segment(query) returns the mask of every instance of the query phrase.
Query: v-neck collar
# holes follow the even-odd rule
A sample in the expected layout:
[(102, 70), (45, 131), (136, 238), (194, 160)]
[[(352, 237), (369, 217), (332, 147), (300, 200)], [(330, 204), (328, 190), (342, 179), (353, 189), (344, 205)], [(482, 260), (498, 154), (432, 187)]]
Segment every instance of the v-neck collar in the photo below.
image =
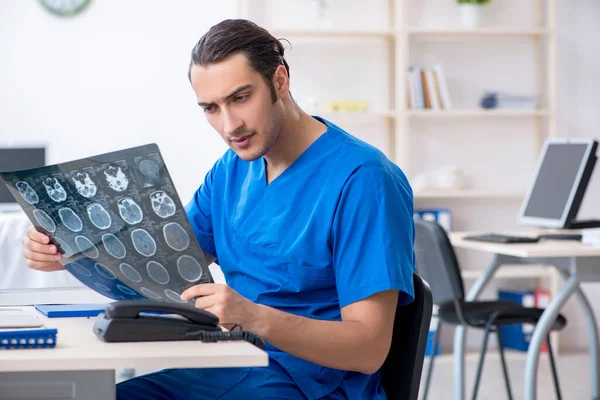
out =
[(266, 165), (267, 163), (264, 157), (261, 157), (260, 181), (263, 187), (266, 189), (273, 186), (278, 181), (286, 180), (289, 175), (293, 174), (293, 171), (299, 168), (309, 159), (315, 154), (319, 152), (319, 150), (330, 137), (330, 125), (325, 119), (314, 116), (312, 117), (326, 125), (326, 131), (324, 132), (314, 141), (280, 174), (267, 185), (267, 174)]

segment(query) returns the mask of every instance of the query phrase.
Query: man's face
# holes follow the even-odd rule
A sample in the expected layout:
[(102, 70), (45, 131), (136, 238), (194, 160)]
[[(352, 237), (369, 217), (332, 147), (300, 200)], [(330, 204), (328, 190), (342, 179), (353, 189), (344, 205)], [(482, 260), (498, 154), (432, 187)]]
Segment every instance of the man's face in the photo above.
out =
[(260, 74), (251, 68), (245, 55), (239, 52), (219, 63), (202, 66), (193, 65), (191, 69), (191, 82), (199, 104), (202, 108), (210, 124), (236, 153), (239, 157), (247, 161), (255, 160), (265, 155), (278, 140), (282, 123), (283, 115), (282, 103), (279, 98), (274, 102), (269, 88)]

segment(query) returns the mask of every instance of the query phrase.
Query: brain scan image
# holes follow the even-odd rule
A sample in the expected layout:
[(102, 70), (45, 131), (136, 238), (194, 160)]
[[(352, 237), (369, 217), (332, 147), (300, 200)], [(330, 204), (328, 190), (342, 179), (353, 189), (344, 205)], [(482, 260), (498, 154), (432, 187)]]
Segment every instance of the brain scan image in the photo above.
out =
[(74, 262), (70, 263), (71, 266), (77, 274), (78, 274), (85, 277), (90, 277), (92, 276), (92, 272), (91, 272), (84, 266), (76, 262)]
[(136, 295), (137, 293), (131, 289), (125, 286), (117, 284), (117, 289), (125, 294), (130, 295)]
[(175, 204), (171, 198), (164, 191), (160, 190), (152, 193), (150, 196), (152, 207), (155, 213), (160, 217), (164, 219), (170, 217), (174, 215), (176, 210)]
[(181, 299), (180, 294), (179, 294), (174, 291), (170, 289), (165, 289), (164, 292), (167, 297), (172, 300), (178, 302), (182, 303), (186, 303), (186, 301)]
[(147, 297), (154, 300), (162, 300), (161, 296), (159, 295), (155, 292), (151, 290), (144, 287), (140, 287), (140, 291)]
[(84, 172), (82, 173), (80, 172), (75, 175), (72, 179), (75, 185), (77, 192), (84, 197), (89, 198), (93, 197), (97, 192), (97, 187), (95, 183), (91, 179), (88, 173)]
[(117, 202), (119, 213), (122, 219), (127, 223), (131, 225), (134, 225), (142, 221), (143, 217), (143, 213), (141, 208), (135, 201), (128, 197), (126, 197), (121, 199)]
[(173, 249), (177, 251), (182, 251), (186, 249), (189, 245), (190, 240), (189, 236), (182, 226), (176, 222), (170, 222), (163, 227), (163, 233), (166, 243)]
[(132, 242), (136, 251), (142, 255), (149, 257), (153, 256), (157, 250), (157, 246), (155, 241), (147, 231), (143, 229), (135, 229), (131, 234)]
[(27, 182), (23, 181), (18, 181), (15, 185), (23, 199), (28, 203), (32, 205), (39, 203), (39, 197), (36, 192)]
[(73, 250), (64, 240), (60, 238), (55, 236), (53, 239), (60, 249), (62, 249), (64, 258), (69, 258), (73, 256), (74, 255), (74, 251)]
[(55, 202), (60, 202), (65, 201), (67, 197), (67, 193), (63, 187), (56, 178), (47, 177), (43, 182), (43, 184), (49, 197)]
[(113, 234), (109, 234), (102, 235), (102, 241), (104, 245), (105, 249), (109, 254), (118, 259), (123, 259), (126, 255), (126, 249), (122, 242)]
[(47, 231), (50, 232), (55, 232), (56, 228), (56, 224), (55, 223), (49, 215), (45, 212), (43, 210), (35, 209), (34, 211), (33, 209), (33, 214), (39, 225)]
[(123, 275), (132, 282), (139, 283), (142, 281), (142, 277), (140, 273), (134, 268), (129, 264), (125, 263), (121, 263), (119, 267), (120, 270)]
[(180, 275), (186, 280), (190, 282), (196, 282), (201, 278), (202, 274), (202, 268), (200, 264), (197, 260), (192, 257), (188, 255), (183, 255), (178, 258), (177, 263), (177, 268)]
[(126, 190), (129, 184), (129, 180), (122, 170), (120, 166), (109, 166), (104, 172), (105, 177), (108, 184), (110, 188), (118, 192), (122, 192)]
[(159, 183), (160, 179), (160, 169), (157, 163), (151, 160), (143, 160), (139, 165), (139, 169), (144, 179), (143, 184), (144, 188), (145, 187), (153, 186)]
[(168, 271), (164, 267), (164, 266), (159, 263), (155, 261), (149, 261), (146, 266), (147, 271), (149, 276), (156, 282), (160, 284), (166, 284), (169, 282), (170, 278)]
[(98, 273), (102, 276), (107, 279), (112, 280), (116, 279), (116, 277), (113, 273), (112, 271), (111, 271), (103, 265), (99, 263), (95, 263), (95, 268)]
[(110, 288), (103, 284), (98, 282), (97, 282), (93, 284), (99, 289), (104, 292), (110, 292)]
[(65, 207), (58, 209), (60, 219), (64, 226), (73, 232), (80, 232), (83, 228), (83, 224), (81, 219), (72, 209)]
[(69, 273), (87, 287), (113, 300), (147, 299), (174, 304), (193, 304), (193, 300), (181, 300), (181, 293), (190, 286), (206, 282), (214, 282), (205, 257), (187, 217), (182, 203), (159, 150), (155, 143), (94, 155), (53, 165), (15, 171), (0, 172), (0, 185), (5, 182), (26, 216), (39, 231), (51, 237), (50, 241), (62, 255), (61, 262)]
[(90, 220), (98, 229), (106, 229), (110, 227), (112, 223), (112, 220), (109, 214), (102, 205), (96, 203), (92, 203), (87, 206), (87, 213)]
[(75, 243), (80, 251), (85, 255), (90, 258), (95, 259), (99, 257), (99, 253), (98, 249), (87, 237), (79, 235), (75, 237)]

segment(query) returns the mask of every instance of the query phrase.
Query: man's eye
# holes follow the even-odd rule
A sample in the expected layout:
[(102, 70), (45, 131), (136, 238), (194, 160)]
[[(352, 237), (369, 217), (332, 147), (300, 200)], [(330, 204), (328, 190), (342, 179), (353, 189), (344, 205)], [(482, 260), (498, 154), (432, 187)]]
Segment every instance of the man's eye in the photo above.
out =
[(241, 96), (236, 96), (234, 100), (236, 101), (234, 102), (241, 102), (245, 101), (248, 97), (248, 95), (239, 95)]
[(204, 108), (204, 112), (209, 114), (214, 112), (215, 110), (215, 108), (211, 106)]

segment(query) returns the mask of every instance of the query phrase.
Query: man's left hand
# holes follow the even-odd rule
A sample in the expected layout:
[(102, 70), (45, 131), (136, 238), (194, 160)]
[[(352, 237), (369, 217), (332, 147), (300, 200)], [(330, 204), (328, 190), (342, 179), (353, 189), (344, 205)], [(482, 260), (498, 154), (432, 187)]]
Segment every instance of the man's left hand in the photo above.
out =
[(230, 287), (223, 284), (207, 283), (197, 285), (189, 288), (181, 294), (181, 298), (185, 301), (196, 297), (195, 304), (196, 308), (203, 309), (216, 315), (219, 319), (219, 324), (240, 324), (246, 330), (255, 330), (259, 319), (259, 314), (261, 306), (248, 300)]

